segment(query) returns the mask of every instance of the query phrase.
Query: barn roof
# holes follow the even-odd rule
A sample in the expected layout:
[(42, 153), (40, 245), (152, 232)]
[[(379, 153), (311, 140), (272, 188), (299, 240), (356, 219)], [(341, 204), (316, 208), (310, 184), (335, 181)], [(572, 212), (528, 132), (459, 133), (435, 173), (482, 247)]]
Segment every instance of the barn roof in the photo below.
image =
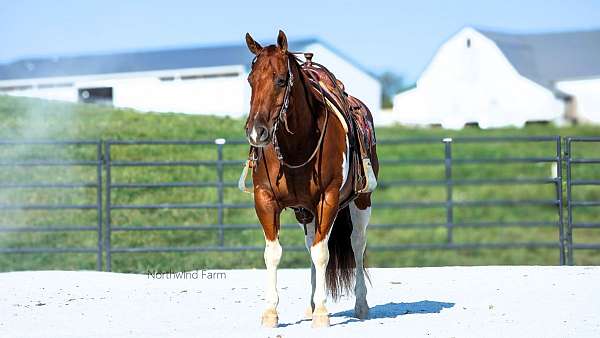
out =
[[(138, 72), (188, 68), (194, 68), (235, 65), (249, 65), (252, 59), (252, 55), (245, 45), (238, 45), (182, 48), (174, 49), (145, 51), (64, 57), (25, 59), (6, 64), (0, 65), (0, 80), (8, 80), (101, 74)], [(289, 49), (295, 51), (303, 51), (308, 45), (321, 42), (316, 39), (306, 39), (289, 42)]]
[(559, 80), (596, 77), (600, 77), (600, 30), (536, 34), (510, 34), (484, 30), (477, 30), (494, 41), (500, 49), (520, 74), (546, 87), (554, 90), (554, 83)]

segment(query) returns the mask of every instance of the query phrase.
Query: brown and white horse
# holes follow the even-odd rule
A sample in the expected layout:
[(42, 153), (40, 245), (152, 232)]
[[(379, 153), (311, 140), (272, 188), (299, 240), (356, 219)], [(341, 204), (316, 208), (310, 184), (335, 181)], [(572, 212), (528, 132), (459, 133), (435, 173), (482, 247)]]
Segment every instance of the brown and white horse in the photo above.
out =
[[(308, 80), (295, 57), (288, 50), (287, 37), (280, 30), (276, 45), (263, 47), (247, 33), (246, 40), (249, 50), (256, 56), (248, 80), (252, 88), (250, 112), (245, 127), (249, 143), (256, 150), (253, 171), (255, 210), (263, 229), (266, 242), (264, 256), (267, 272), (266, 299), (267, 307), (262, 316), (262, 325), (269, 327), (278, 326), (278, 315), (277, 268), (282, 256), (282, 248), (279, 242), (280, 214), (284, 208), (295, 208), (306, 213), (305, 230), (306, 245), (311, 257), (311, 300), (307, 315), (312, 316), (312, 327), (329, 326), (329, 314), (325, 305), (328, 291), (334, 298), (353, 287), (356, 298), (355, 316), (362, 319), (368, 316), (369, 310), (366, 298), (365, 272), (363, 261), (366, 243), (366, 231), (371, 212), (370, 193), (362, 193), (345, 207), (340, 208), (340, 203), (352, 195), (353, 179), (349, 173), (348, 142), (344, 127), (336, 116), (328, 113), (327, 108), (309, 89)], [(377, 158), (373, 148), (371, 161), (375, 175), (378, 170)]]

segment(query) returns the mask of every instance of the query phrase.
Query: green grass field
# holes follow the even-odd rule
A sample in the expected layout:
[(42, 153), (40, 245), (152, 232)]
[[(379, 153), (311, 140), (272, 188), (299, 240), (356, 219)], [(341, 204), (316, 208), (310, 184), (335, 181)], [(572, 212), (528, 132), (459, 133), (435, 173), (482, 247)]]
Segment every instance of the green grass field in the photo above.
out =
[[(144, 113), (97, 106), (60, 103), (0, 96), (0, 139), (101, 140), (142, 140), (147, 139), (178, 140), (242, 139), (243, 121), (218, 117)], [(369, 265), (381, 267), (499, 264), (533, 264), (550, 265), (558, 263), (558, 249), (490, 249), (370, 251)], [(258, 268), (263, 266), (261, 251), (238, 253), (113, 253), (113, 271), (141, 272), (147, 269)], [(460, 131), (398, 127), (378, 128), (378, 140), (420, 137), (559, 135), (599, 136), (600, 127), (585, 126), (558, 128), (551, 125), (532, 125), (522, 129), (481, 130), (471, 127)], [(217, 231), (115, 231), (111, 238), (113, 247), (214, 246), (220, 241)], [(218, 180), (215, 166), (175, 167), (114, 167), (112, 173), (112, 183), (205, 182)], [(206, 225), (217, 223), (217, 210), (115, 210), (112, 215), (112, 226)], [(556, 207), (519, 205), (506, 207), (456, 207), (454, 212), (455, 223), (557, 221)], [(115, 189), (111, 195), (114, 204), (201, 203), (217, 203), (217, 189), (209, 188)], [(216, 160), (217, 153), (214, 145), (177, 146), (114, 146), (111, 150), (111, 159), (131, 161)], [(462, 227), (454, 229), (454, 241), (458, 243), (558, 241), (558, 229), (551, 227), (499, 227), (491, 228)], [(485, 164), (454, 164), (453, 179), (551, 178), (552, 168), (550, 163), (500, 163)], [(462, 185), (454, 187), (454, 200), (461, 201), (511, 199), (554, 199), (554, 185), (519, 184), (515, 185)], [(553, 142), (472, 144), (459, 142), (453, 145), (453, 158), (553, 157), (555, 153)], [(47, 182), (93, 182), (96, 172), (94, 167), (25, 167), (1, 166), (0, 183)], [(0, 270), (49, 269), (95, 269), (94, 254), (0, 254)], [(56, 204), (60, 203), (95, 204), (96, 192), (93, 188), (69, 189), (18, 189), (0, 188), (0, 204)], [(0, 226), (94, 225), (96, 213), (92, 210), (76, 211), (0, 210)], [(1, 232), (0, 247), (96, 247), (95, 232), (76, 233), (46, 232), (35, 233)], [(444, 243), (447, 235), (445, 227), (373, 228), (368, 232), (370, 246), (421, 243)], [(95, 159), (95, 147), (56, 147), (38, 146), (2, 146), (0, 152), (1, 159)], [(402, 208), (379, 208), (373, 210), (372, 224), (423, 223), (444, 223), (446, 215), (445, 208), (406, 209)], [(378, 187), (373, 202), (445, 201), (445, 186)], [(442, 159), (444, 152), (443, 143), (398, 145), (379, 145), (379, 159)], [(444, 169), (442, 165), (382, 165), (380, 181), (444, 179)], [(234, 246), (263, 246), (263, 237), (259, 227), (246, 230), (225, 230), (224, 244)], [(253, 224), (257, 222), (253, 209), (227, 209), (224, 214), (225, 224)], [(307, 267), (309, 260), (306, 252), (284, 252), (282, 267)], [(298, 246), (303, 244), (303, 232), (298, 228), (284, 228), (280, 235), (283, 245)], [(573, 176), (582, 179), (600, 179), (600, 166), (584, 165), (573, 169)], [(580, 200), (600, 200), (600, 186), (574, 188), (574, 198)], [(600, 264), (600, 251), (582, 250), (575, 253), (576, 264)], [(600, 207), (576, 209), (576, 221), (600, 222)], [(233, 188), (225, 188), (224, 203), (252, 203), (251, 197)], [(247, 153), (247, 145), (225, 145), (224, 160), (241, 160)], [(600, 243), (600, 229), (574, 232), (575, 241), (581, 243)], [(586, 144), (575, 147), (575, 156), (600, 157), (599, 145)], [(227, 166), (224, 175), (225, 181), (237, 181), (241, 166)], [(295, 220), (290, 212), (285, 212), (282, 222), (290, 224)]]

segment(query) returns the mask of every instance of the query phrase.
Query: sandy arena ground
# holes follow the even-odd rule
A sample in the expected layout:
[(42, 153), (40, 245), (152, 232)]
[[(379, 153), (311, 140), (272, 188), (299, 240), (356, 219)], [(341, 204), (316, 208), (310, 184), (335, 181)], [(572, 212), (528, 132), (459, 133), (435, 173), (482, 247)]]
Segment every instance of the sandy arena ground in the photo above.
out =
[(362, 321), (353, 318), (353, 299), (346, 298), (337, 303), (328, 302), (332, 327), (324, 329), (312, 329), (310, 321), (302, 319), (309, 300), (309, 270), (279, 270), (280, 306), (280, 326), (275, 329), (261, 329), (259, 319), (262, 308), (264, 270), (252, 270), (201, 271), (196, 275), (186, 275), (187, 279), (155, 279), (146, 275), (88, 272), (57, 271), (0, 273), (0, 337), (224, 337), (412, 337), (600, 337), (600, 267), (467, 267), (371, 269), (372, 283), (368, 297), (371, 313), (370, 319)]

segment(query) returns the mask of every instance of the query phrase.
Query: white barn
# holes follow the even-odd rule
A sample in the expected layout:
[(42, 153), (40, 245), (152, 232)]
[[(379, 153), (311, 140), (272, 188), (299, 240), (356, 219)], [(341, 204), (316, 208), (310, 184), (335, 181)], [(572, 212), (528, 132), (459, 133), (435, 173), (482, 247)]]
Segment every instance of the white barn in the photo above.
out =
[[(240, 117), (246, 114), (249, 108), (250, 88), (246, 80), (253, 55), (248, 50), (245, 45), (190, 48), (57, 58), (21, 60), (0, 66), (0, 94), (41, 98), (55, 100), (109, 104), (116, 107), (131, 108), (142, 111), (171, 112), (220, 115)], [(347, 91), (360, 98), (376, 113), (381, 107), (381, 86), (374, 76), (321, 41), (313, 39), (290, 42), (290, 51), (309, 51), (315, 54), (313, 60), (325, 65), (345, 83)]]
[(483, 128), (509, 126), (522, 126), (529, 121), (553, 121), (561, 123), (565, 118), (600, 123), (600, 30), (592, 31), (537, 34), (507, 34), (476, 29), (468, 27), (461, 30), (442, 45), (418, 80), (415, 88), (396, 95), (394, 99), (393, 120), (405, 124), (421, 125), (440, 124), (446, 128), (460, 128), (469, 123), (477, 123)]

